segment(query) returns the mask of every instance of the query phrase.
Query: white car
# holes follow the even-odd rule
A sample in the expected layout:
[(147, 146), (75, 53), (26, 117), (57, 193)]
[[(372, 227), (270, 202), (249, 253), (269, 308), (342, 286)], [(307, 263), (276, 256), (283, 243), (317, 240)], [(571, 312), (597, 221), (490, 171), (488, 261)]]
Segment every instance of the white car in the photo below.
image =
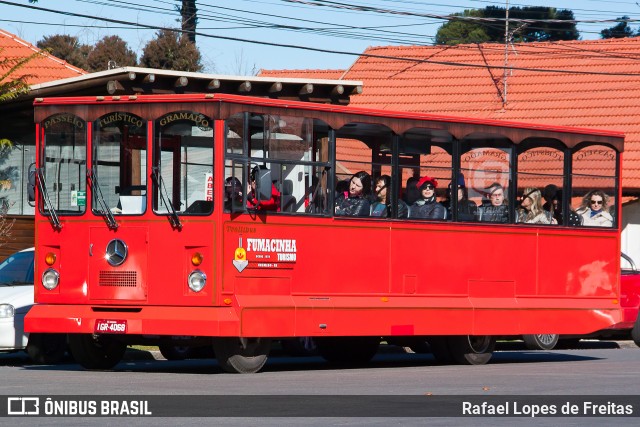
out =
[(24, 318), (30, 308), (34, 303), (34, 249), (30, 248), (12, 254), (0, 264), (0, 352), (11, 352), (25, 350), (34, 362), (47, 364), (59, 362), (65, 355), (67, 348), (66, 336), (58, 334), (29, 334), (24, 331)]

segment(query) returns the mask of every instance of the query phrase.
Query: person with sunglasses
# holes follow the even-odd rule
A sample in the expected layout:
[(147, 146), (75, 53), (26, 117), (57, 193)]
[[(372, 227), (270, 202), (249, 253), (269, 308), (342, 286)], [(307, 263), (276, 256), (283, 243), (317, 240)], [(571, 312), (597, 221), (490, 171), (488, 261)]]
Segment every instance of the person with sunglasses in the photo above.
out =
[(436, 195), (435, 190), (437, 186), (437, 179), (425, 176), (418, 181), (417, 186), (419, 194), (419, 198), (409, 207), (409, 218), (430, 219), (438, 219), (442, 220), (446, 219), (446, 210), (444, 206), (436, 201)]
[(593, 190), (584, 197), (580, 208), (576, 211), (582, 218), (582, 224), (586, 226), (613, 227), (613, 218), (609, 211), (609, 196), (600, 190)]
[(482, 205), (478, 211), (478, 219), (485, 222), (504, 223), (509, 222), (509, 218), (508, 205), (505, 196), (505, 188), (500, 184), (496, 182), (485, 189), (486, 198), (488, 199), (488, 203)]

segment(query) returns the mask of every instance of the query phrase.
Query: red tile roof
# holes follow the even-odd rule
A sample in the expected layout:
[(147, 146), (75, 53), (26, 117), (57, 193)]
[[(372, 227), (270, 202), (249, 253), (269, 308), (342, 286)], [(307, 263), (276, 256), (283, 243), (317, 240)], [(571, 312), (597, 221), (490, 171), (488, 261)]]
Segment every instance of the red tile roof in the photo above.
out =
[[(27, 80), (29, 84), (34, 84), (74, 77), (87, 74), (87, 72), (71, 65), (64, 61), (51, 55), (44, 53), (43, 56), (34, 58), (13, 74), (13, 78), (25, 75), (29, 76)], [(4, 58), (24, 58), (42, 50), (35, 46), (6, 31), (0, 30), (0, 55)]]
[[(634, 38), (518, 44), (509, 49), (508, 56), (511, 69), (507, 79), (507, 104), (503, 109), (503, 69), (490, 67), (503, 67), (505, 60), (505, 46), (494, 44), (447, 46), (393, 46), (368, 48), (343, 75), (343, 79), (363, 81), (363, 94), (351, 96), (351, 105), (355, 106), (453, 115), (623, 131), (626, 135), (623, 169), (623, 187), (640, 191), (640, 56), (640, 38)], [(285, 70), (262, 71), (270, 76), (290, 76)], [(313, 70), (306, 70), (305, 77), (316, 78), (322, 75)], [(296, 76), (302, 76), (305, 70), (295, 70)]]
[(314, 79), (319, 79), (334, 80), (343, 79), (343, 76), (346, 70), (306, 70), (267, 70), (261, 69), (258, 75), (261, 77), (280, 77), (285, 76), (291, 78), (310, 78), (312, 75)]

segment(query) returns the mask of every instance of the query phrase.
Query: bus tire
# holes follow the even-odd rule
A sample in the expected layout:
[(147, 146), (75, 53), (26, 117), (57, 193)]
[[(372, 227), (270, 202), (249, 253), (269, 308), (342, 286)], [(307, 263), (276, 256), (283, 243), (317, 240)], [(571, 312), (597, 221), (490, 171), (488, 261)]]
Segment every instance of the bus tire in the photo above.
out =
[(105, 370), (110, 369), (117, 365), (121, 360), (126, 350), (126, 344), (119, 341), (112, 336), (106, 335), (78, 334), (69, 334), (69, 346), (72, 354), (76, 361), (87, 370)]
[(28, 342), (26, 350), (29, 357), (35, 364), (55, 364), (61, 362), (65, 357), (67, 350), (67, 338), (66, 334), (42, 333), (31, 333), (29, 336)]
[(378, 350), (380, 343), (380, 337), (324, 337), (316, 339), (316, 343), (320, 356), (330, 363), (341, 364), (355, 365), (367, 363), (374, 357)]
[(631, 331), (631, 337), (634, 342), (636, 346), (640, 347), (640, 315), (639, 315), (636, 320), (634, 326)]
[(449, 348), (454, 359), (458, 364), (469, 365), (482, 365), (488, 363), (492, 356), (493, 351), (495, 347), (496, 341), (495, 337), (482, 335), (478, 336), (472, 335), (466, 336), (452, 336), (448, 337)]
[(559, 338), (559, 334), (528, 334), (523, 336), (523, 340), (527, 349), (532, 350), (552, 350), (557, 345)]
[(163, 357), (167, 360), (174, 361), (178, 361), (187, 359), (191, 357), (191, 347), (186, 346), (168, 345), (159, 345), (159, 350)]
[(435, 359), (438, 364), (446, 365), (451, 364), (455, 362), (454, 358), (449, 347), (448, 337), (442, 336), (435, 337), (430, 337), (428, 341), (430, 348), (430, 350)]
[(256, 373), (263, 367), (267, 360), (269, 352), (271, 348), (271, 339), (265, 338), (250, 338), (228, 337), (222, 337), (213, 339), (213, 347), (216, 358), (222, 369), (227, 372), (234, 373)]

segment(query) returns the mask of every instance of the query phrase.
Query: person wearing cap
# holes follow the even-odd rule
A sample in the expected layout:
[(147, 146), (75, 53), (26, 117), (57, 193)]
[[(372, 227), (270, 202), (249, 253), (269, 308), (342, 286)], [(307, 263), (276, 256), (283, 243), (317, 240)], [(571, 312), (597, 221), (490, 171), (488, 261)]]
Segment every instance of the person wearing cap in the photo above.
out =
[(609, 196), (600, 190), (594, 190), (586, 194), (582, 201), (581, 207), (577, 209), (576, 213), (581, 217), (584, 225), (588, 226), (613, 227), (613, 216), (608, 212), (609, 208)]
[(233, 176), (229, 176), (231, 177), (226, 178), (224, 188), (225, 192), (224, 209), (226, 211), (232, 211), (232, 207), (241, 208), (242, 206), (242, 186), (239, 179)]
[(478, 210), (478, 220), (486, 222), (505, 223), (509, 222), (508, 206), (506, 202), (504, 189), (502, 185), (496, 182), (485, 189), (486, 195), (489, 200), (489, 204), (483, 204)]
[(371, 192), (371, 177), (366, 171), (360, 171), (351, 176), (348, 190), (340, 193), (336, 196), (335, 216), (345, 216), (368, 217), (370, 214), (370, 202), (368, 198)]
[[(478, 208), (475, 202), (468, 199), (468, 191), (465, 185), (464, 176), (459, 172), (457, 182), (457, 204), (458, 220), (463, 221), (474, 221), (477, 216), (477, 212)], [(450, 200), (448, 202), (445, 206), (447, 209), (447, 216), (450, 220), (453, 218), (452, 205), (453, 191), (452, 184), (449, 184), (448, 188)]]
[(424, 176), (418, 181), (417, 186), (420, 198), (414, 202), (409, 209), (409, 218), (434, 219), (438, 219), (442, 220), (446, 219), (446, 210), (444, 206), (436, 201), (436, 195), (435, 190), (437, 187), (437, 180), (428, 176)]
[(540, 224), (557, 224), (557, 221), (550, 212), (543, 209), (542, 202), (542, 194), (540, 190), (532, 187), (527, 187), (524, 191), (520, 204), (521, 208), (517, 210), (516, 221), (517, 223)]

